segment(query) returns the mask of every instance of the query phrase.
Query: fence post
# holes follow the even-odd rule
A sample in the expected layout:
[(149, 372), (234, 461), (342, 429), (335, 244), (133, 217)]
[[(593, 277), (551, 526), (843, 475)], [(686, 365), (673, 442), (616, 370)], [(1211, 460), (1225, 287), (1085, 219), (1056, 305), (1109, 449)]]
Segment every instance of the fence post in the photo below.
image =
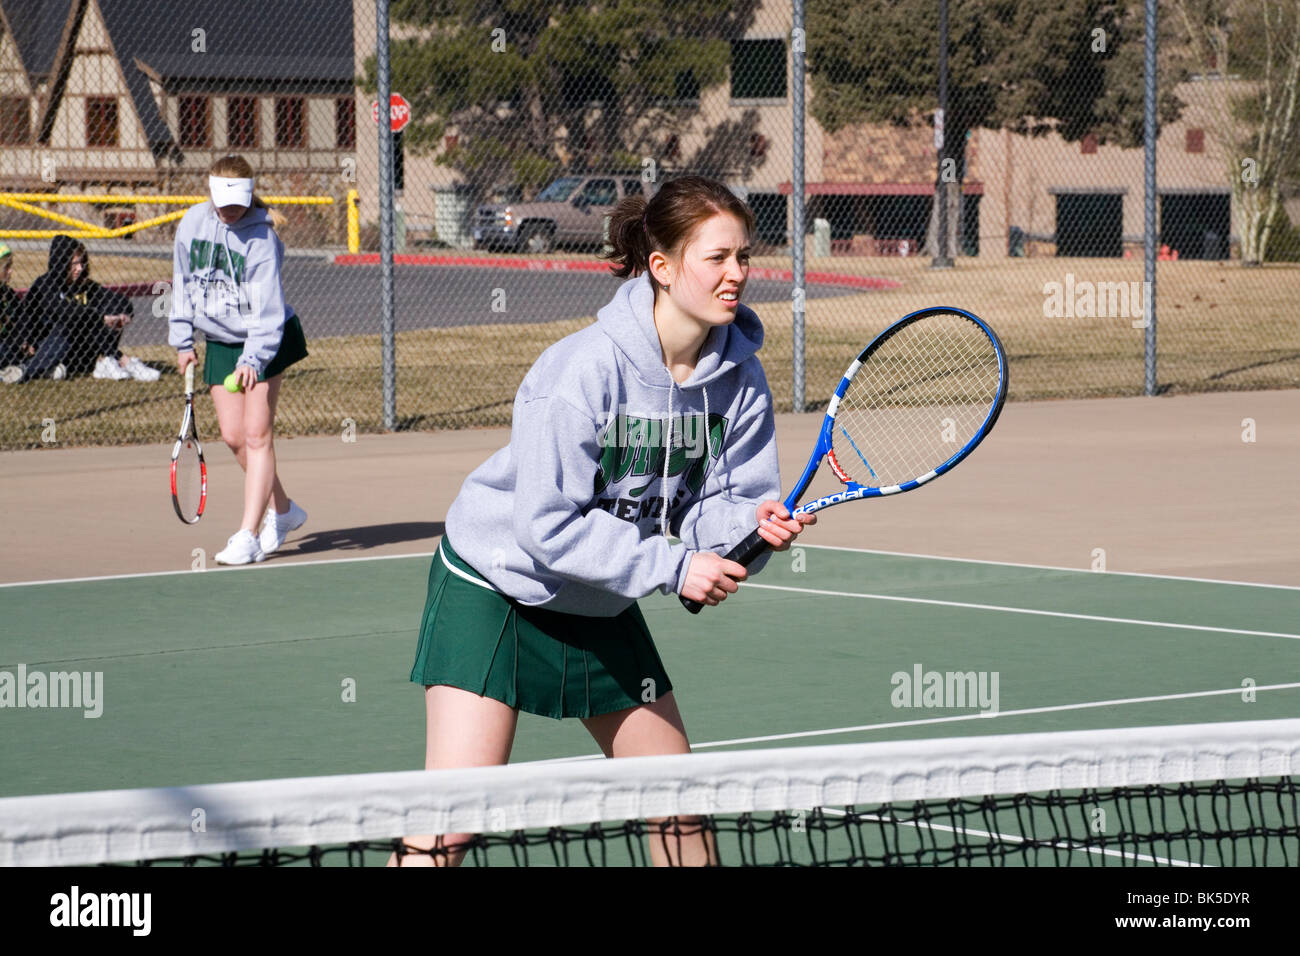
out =
[(1156, 168), (1157, 131), (1157, 0), (1145, 0), (1144, 74), (1144, 316), (1144, 393), (1149, 396), (1157, 394), (1156, 283), (1157, 251), (1157, 191)]
[(383, 428), (389, 431), (396, 429), (396, 405), (393, 273), (393, 238), (394, 218), (393, 147), (390, 120), (391, 78), (389, 52), (389, 0), (376, 0), (377, 31), (376, 48), (378, 95), (379, 193), (380, 221), (382, 378)]
[(793, 155), (792, 164), (792, 225), (793, 393), (793, 411), (797, 413), (805, 410), (805, 296), (804, 117), (804, 71), (805, 51), (804, 0), (793, 0), (792, 59)]

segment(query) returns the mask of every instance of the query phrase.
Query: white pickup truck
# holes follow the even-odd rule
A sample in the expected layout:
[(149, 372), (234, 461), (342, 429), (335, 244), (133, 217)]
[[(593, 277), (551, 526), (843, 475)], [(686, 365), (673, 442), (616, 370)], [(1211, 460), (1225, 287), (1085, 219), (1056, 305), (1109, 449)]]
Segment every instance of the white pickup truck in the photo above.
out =
[(652, 193), (636, 174), (578, 174), (562, 176), (551, 183), (531, 201), (481, 205), (476, 208), (473, 224), (474, 248), (503, 249), (541, 253), (548, 252), (560, 245), (583, 246), (599, 246), (604, 240), (605, 220), (619, 200), (629, 195), (643, 195), (648, 199)]

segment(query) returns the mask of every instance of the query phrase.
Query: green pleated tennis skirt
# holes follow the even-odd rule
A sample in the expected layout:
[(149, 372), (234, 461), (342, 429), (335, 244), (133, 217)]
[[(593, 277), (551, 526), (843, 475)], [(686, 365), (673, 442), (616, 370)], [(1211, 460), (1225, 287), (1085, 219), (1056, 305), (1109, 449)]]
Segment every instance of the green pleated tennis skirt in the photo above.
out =
[[(297, 315), (293, 315), (285, 323), (280, 346), (276, 354), (260, 376), (258, 381), (264, 381), (281, 373), (290, 366), (308, 356), (307, 344), (301, 322)], [(209, 385), (221, 385), (235, 369), (244, 348), (243, 343), (231, 344), (208, 340), (206, 344), (204, 364), (203, 381)]]
[(534, 714), (555, 718), (594, 716), (642, 705), (673, 689), (641, 612), (635, 603), (616, 617), (604, 618), (566, 614), (518, 604), (493, 588), (455, 553), (445, 535), (432, 562), (415, 663), (409, 680), (422, 685), (450, 685)]

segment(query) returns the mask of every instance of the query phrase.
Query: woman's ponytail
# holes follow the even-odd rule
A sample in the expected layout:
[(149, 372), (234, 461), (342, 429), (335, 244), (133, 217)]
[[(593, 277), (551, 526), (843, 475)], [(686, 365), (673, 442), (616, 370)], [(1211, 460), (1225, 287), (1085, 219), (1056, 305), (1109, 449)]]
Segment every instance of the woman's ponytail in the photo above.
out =
[(624, 278), (637, 276), (648, 269), (648, 258), (653, 249), (647, 224), (648, 202), (643, 196), (629, 196), (620, 201), (611, 214), (609, 228), (609, 241), (612, 249), (601, 256), (615, 263), (610, 269), (616, 277)]

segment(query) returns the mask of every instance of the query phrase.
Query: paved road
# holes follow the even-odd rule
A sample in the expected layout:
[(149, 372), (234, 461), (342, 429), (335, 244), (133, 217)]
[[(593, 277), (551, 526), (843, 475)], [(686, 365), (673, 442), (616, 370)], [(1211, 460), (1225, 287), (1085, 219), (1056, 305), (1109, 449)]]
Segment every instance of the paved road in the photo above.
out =
[[(460, 267), (396, 266), (395, 271), (395, 321), (398, 331), (483, 324), (545, 322), (590, 316), (610, 300), (621, 281), (613, 276), (588, 272), (554, 272)], [(302, 317), (309, 338), (330, 335), (378, 333), (380, 318), (380, 267), (344, 266), (298, 260), (287, 263), (284, 280), (288, 301)], [(153, 316), (153, 298), (134, 299), (136, 319), (126, 332), (126, 346), (166, 342), (166, 316)], [(745, 302), (790, 301), (790, 283), (770, 280), (750, 280), (745, 291)], [(861, 290), (824, 285), (809, 285), (809, 299), (856, 294)]]

